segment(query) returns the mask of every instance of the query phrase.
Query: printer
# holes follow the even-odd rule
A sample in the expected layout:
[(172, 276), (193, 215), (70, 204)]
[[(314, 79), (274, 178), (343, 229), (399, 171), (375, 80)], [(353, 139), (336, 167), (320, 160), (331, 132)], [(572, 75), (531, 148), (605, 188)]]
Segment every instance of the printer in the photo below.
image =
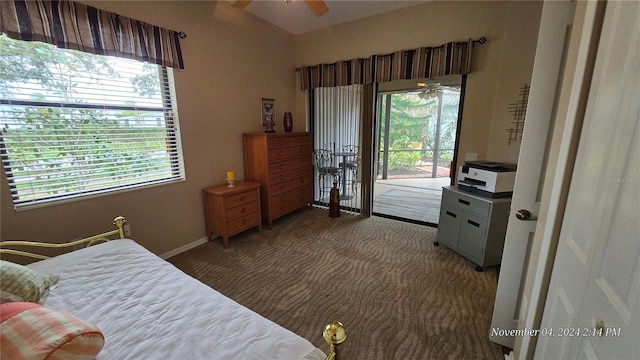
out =
[(460, 167), (457, 184), (459, 189), (482, 196), (492, 198), (512, 197), (515, 180), (516, 166), (517, 165), (483, 160), (479, 161), (466, 161), (464, 165)]

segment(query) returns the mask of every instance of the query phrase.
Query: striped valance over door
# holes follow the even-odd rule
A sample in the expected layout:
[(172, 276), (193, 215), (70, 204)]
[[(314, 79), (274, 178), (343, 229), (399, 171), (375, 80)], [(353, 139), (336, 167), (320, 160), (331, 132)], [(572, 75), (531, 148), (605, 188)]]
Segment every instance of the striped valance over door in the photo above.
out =
[(174, 68), (184, 68), (179, 39), (184, 34), (145, 23), (140, 21), (71, 1), (51, 1), (41, 0), (17, 1), (2, 0), (0, 4), (0, 31), (13, 39), (29, 41), (39, 41), (49, 43), (61, 48), (77, 50), (89, 53), (135, 59)]
[(375, 55), (365, 59), (357, 59), (342, 61), (331, 64), (323, 64), (301, 67), (301, 89), (303, 90), (321, 87), (346, 86), (356, 84), (367, 84), (406, 79), (435, 78), (446, 75), (467, 74), (471, 71), (471, 56), (474, 40), (470, 39), (466, 42), (450, 42), (437, 47), (422, 47), (415, 49), (397, 51), (389, 54)]

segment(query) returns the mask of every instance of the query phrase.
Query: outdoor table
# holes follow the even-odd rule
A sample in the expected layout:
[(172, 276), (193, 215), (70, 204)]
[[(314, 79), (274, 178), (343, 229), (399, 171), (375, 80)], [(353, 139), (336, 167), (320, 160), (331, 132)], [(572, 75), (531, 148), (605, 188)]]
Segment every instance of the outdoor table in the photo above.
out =
[(352, 152), (337, 152), (333, 154), (337, 157), (337, 156), (341, 156), (342, 158), (342, 166), (341, 164), (342, 172), (342, 182), (343, 194), (340, 195), (340, 199), (343, 200), (348, 200), (353, 198), (353, 196), (347, 194), (346, 180), (347, 168), (347, 159), (356, 157), (356, 153)]

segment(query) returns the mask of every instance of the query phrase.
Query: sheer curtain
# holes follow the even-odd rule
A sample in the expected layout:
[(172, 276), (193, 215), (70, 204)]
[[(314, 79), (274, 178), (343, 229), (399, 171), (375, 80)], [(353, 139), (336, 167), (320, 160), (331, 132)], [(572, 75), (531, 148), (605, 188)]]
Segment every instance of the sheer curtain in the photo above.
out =
[[(360, 191), (361, 187), (360, 178), (361, 149), (362, 109), (363, 85), (352, 85), (350, 86), (326, 87), (316, 88), (311, 91), (312, 113), (311, 127), (314, 138), (314, 150), (324, 149), (333, 152), (333, 165), (341, 169), (340, 174), (341, 180), (339, 185), (341, 194), (341, 208), (359, 213), (361, 200)], [(321, 187), (327, 185), (321, 184), (316, 172), (315, 183), (314, 203), (321, 205), (325, 205), (327, 201), (322, 196)], [(355, 148), (356, 150), (352, 156), (339, 155)]]

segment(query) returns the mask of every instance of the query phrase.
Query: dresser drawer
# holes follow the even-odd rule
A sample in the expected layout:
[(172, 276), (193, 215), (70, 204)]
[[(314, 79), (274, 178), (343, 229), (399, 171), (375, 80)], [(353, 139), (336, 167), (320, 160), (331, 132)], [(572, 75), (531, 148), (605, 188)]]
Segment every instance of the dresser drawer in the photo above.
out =
[(227, 227), (227, 232), (229, 236), (233, 235), (255, 226), (259, 225), (261, 221), (260, 214), (256, 212), (232, 221), (228, 222)]
[(257, 190), (254, 190), (246, 192), (226, 197), (225, 200), (225, 209), (230, 209), (242, 205), (252, 202), (257, 201), (259, 195)]
[(304, 136), (299, 136), (291, 137), (291, 146), (306, 146), (310, 150), (312, 142), (311, 140), (311, 136), (306, 135)]
[(469, 212), (480, 216), (487, 217), (489, 214), (491, 206), (490, 202), (482, 200), (472, 196), (470, 196), (456, 192), (444, 190), (442, 196), (442, 201), (455, 207)]
[(291, 146), (291, 138), (287, 137), (278, 137), (274, 138), (270, 138), (268, 139), (267, 148), (269, 150), (281, 148), (287, 148)]
[(306, 185), (310, 185), (310, 177), (302, 177), (300, 178), (294, 179), (286, 182), (275, 185), (270, 186), (269, 190), (271, 196), (276, 195), (298, 188)]
[(306, 205), (312, 203), (312, 189), (310, 185), (308, 185), (277, 195), (271, 197), (271, 213), (274, 218), (281, 216)]
[(298, 178), (307, 177), (311, 176), (312, 169), (309, 165), (309, 167), (299, 168), (271, 175), (269, 179), (270, 184), (274, 185), (278, 184)]
[(267, 157), (269, 162), (273, 162), (288, 159), (292, 157), (292, 149), (293, 148), (290, 147), (286, 148), (281, 148), (273, 149), (269, 150)]
[(312, 152), (312, 150), (310, 146), (304, 145), (306, 146), (295, 146), (291, 148), (292, 152), (291, 153), (293, 157), (297, 157), (306, 155), (310, 155)]
[(281, 161), (270, 163), (268, 166), (268, 170), (270, 175), (278, 174), (282, 172), (299, 168), (311, 168), (313, 163), (310, 151), (307, 156), (304, 156), (285, 161)]
[(252, 202), (235, 207), (231, 208), (226, 211), (227, 221), (234, 220), (252, 213), (257, 212), (259, 207), (257, 200)]

